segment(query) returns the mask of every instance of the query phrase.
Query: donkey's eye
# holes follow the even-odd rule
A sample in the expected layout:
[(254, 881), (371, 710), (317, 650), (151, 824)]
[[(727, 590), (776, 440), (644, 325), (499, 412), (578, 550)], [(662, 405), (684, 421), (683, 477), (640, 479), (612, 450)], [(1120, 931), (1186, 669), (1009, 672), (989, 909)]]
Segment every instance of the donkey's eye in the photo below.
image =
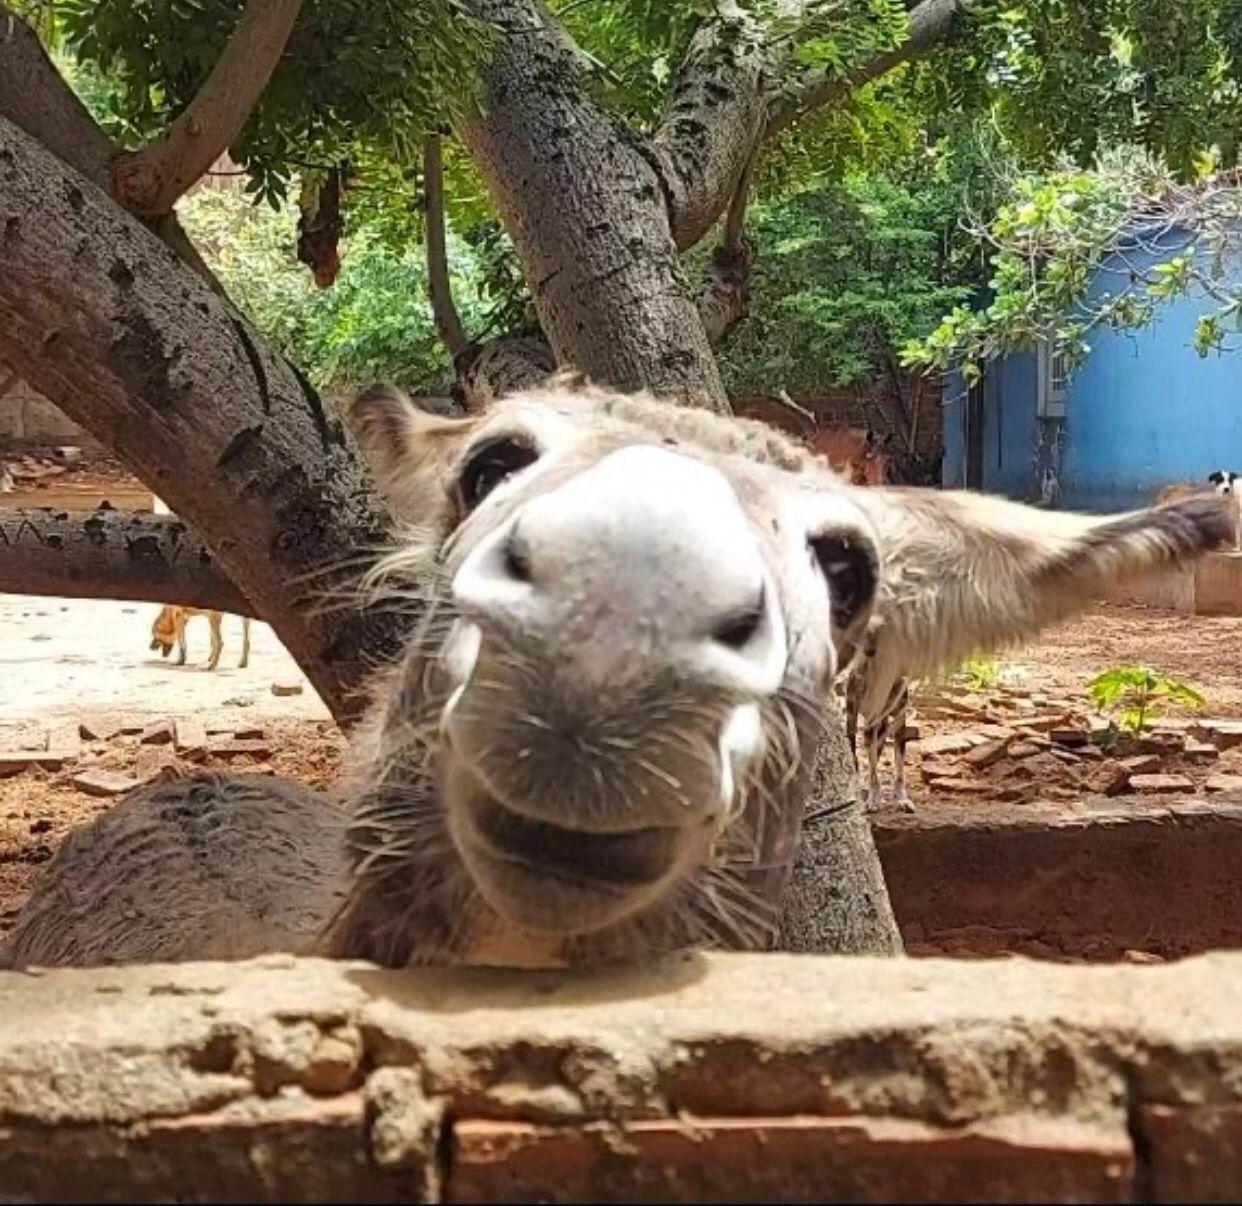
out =
[(869, 610), (874, 600), (878, 579), (878, 557), (873, 543), (858, 532), (836, 529), (809, 538), (810, 553), (828, 583), (833, 622), (839, 629), (847, 629)]
[(534, 463), (538, 458), (538, 450), (517, 437), (498, 437), (483, 444), (469, 455), (460, 473), (458, 487), (463, 505), (468, 510), (475, 508), (490, 493), (507, 478)]

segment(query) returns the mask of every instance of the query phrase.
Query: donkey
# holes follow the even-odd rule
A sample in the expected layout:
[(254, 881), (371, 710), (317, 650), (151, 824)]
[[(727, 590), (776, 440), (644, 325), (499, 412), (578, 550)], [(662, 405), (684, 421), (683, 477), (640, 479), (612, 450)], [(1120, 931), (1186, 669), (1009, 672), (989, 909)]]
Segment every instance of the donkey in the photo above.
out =
[(1191, 559), (1229, 536), (1227, 509), (1215, 496), (1109, 518), (1054, 514), (969, 494), (853, 486), (768, 426), (625, 396), (563, 377), (460, 419), (423, 412), (395, 390), (371, 389), (353, 403), (352, 422), (381, 486), (406, 528), (366, 579), (372, 606), (409, 607), (417, 616), (404, 653), (378, 676), (341, 790), (345, 805), (273, 779), (200, 777), (143, 789), (64, 843), (17, 920), (0, 956), (10, 966), (246, 957), (272, 949), (364, 958), (389, 966), (428, 961), (591, 966), (684, 946), (771, 947), (833, 681), (878, 617), (869, 689), (887, 691), (896, 674), (929, 672), (972, 652), (1027, 638), (1089, 602), (1115, 574)]

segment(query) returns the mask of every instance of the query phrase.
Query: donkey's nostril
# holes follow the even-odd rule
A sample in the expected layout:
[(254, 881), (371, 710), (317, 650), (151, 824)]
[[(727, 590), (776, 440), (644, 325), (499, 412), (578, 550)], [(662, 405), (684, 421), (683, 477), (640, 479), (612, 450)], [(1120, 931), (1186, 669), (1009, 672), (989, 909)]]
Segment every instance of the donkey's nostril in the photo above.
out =
[(512, 580), (530, 585), (532, 578), (529, 547), (519, 536), (515, 527), (505, 540), (502, 555), (504, 570)]
[(739, 651), (745, 648), (758, 634), (762, 622), (765, 600), (762, 591), (757, 601), (752, 605), (743, 611), (735, 613), (714, 628), (711, 635), (714, 641), (732, 650)]

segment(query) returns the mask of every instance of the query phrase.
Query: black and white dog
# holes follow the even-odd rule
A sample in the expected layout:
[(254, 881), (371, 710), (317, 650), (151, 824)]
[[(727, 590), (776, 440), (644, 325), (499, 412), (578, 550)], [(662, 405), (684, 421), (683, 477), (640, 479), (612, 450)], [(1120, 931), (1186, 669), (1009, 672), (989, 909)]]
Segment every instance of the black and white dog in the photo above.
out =
[(1234, 517), (1235, 539), (1234, 538), (1235, 549), (1242, 550), (1242, 476), (1235, 472), (1226, 470), (1217, 470), (1208, 475), (1208, 482), (1213, 485), (1217, 494), (1229, 499)]

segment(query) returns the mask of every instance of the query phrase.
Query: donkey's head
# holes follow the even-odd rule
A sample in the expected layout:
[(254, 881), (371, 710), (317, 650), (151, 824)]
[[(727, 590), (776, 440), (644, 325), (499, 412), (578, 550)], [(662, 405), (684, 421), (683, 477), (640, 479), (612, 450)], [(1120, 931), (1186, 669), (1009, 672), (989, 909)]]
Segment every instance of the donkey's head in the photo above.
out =
[(334, 936), (337, 948), (388, 962), (447, 957), (593, 962), (675, 943), (762, 947), (773, 933), (832, 679), (877, 608), (901, 608), (900, 630), (942, 657), (1027, 634), (1083, 602), (1116, 570), (1194, 553), (1222, 538), (1221, 506), (1212, 498), (1127, 518), (1119, 527), (1000, 504), (997, 512), (933, 491), (875, 491), (852, 486), (768, 428), (563, 382), (497, 402), (484, 415), (458, 420), (427, 414), (393, 391), (371, 391), (355, 403), (355, 425), (383, 487), (409, 528), (406, 542), (376, 573), (384, 595), (414, 601), (422, 618), (405, 657), (383, 680), (356, 756), (358, 778), (350, 840), (358, 884)]

